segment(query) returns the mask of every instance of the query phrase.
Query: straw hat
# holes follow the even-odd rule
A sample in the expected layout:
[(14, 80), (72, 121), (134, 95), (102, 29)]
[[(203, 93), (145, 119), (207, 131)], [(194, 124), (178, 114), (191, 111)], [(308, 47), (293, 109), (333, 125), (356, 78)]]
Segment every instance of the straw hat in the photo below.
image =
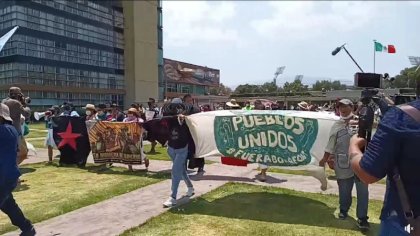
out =
[(135, 108), (129, 108), (127, 112), (127, 113), (131, 113), (139, 117), (140, 115), (139, 111)]
[(297, 104), (301, 109), (308, 110), (309, 108), (309, 106), (307, 102), (303, 101), (301, 101), (301, 102)]
[(0, 117), (4, 117), (2, 118), (8, 121), (13, 123), (13, 121), (10, 116), (10, 114), (9, 107), (6, 105), (2, 103), (1, 102), (0, 111)]
[(95, 108), (96, 110), (95, 105), (91, 104), (87, 104), (84, 108), (83, 106), (83, 109), (95, 110)]
[(230, 107), (240, 107), (239, 103), (238, 105), (235, 99), (231, 99), (230, 102), (227, 102), (226, 105)]

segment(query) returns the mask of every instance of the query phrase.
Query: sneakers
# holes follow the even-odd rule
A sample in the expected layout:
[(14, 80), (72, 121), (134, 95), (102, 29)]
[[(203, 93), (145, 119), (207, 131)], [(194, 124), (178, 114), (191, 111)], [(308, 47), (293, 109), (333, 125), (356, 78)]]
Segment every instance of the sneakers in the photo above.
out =
[(338, 218), (342, 220), (346, 219), (348, 215), (347, 212), (340, 211), (339, 215), (338, 213)]
[(368, 230), (370, 227), (370, 225), (368, 221), (368, 218), (364, 218), (362, 219), (358, 219), (357, 221), (357, 225), (359, 229), (364, 230)]
[(144, 163), (145, 163), (145, 167), (148, 168), (150, 163), (148, 158), (145, 158)]
[(257, 174), (257, 179), (262, 182), (265, 182), (266, 180), (266, 173), (264, 173), (260, 172), (262, 173)]
[(31, 230), (23, 232), (21, 232), (20, 236), (35, 236), (36, 234), (36, 232), (33, 226), (31, 229)]
[(193, 187), (188, 187), (188, 189), (186, 193), (186, 196), (189, 197), (193, 196), (195, 194), (194, 189)]
[(172, 207), (176, 205), (177, 204), (176, 199), (175, 199), (171, 197), (169, 198), (168, 199), (168, 200), (163, 203), (163, 206), (166, 207)]

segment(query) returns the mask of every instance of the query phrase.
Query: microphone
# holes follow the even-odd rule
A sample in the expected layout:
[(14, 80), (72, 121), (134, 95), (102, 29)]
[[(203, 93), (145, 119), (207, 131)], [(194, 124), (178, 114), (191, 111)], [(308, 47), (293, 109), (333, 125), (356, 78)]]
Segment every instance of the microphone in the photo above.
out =
[(336, 48), (332, 53), (333, 57), (334, 56), (339, 52), (341, 51), (341, 49), (346, 45), (344, 44), (341, 46)]
[(332, 55), (335, 56), (341, 49), (341, 47), (337, 47), (333, 52), (332, 50)]

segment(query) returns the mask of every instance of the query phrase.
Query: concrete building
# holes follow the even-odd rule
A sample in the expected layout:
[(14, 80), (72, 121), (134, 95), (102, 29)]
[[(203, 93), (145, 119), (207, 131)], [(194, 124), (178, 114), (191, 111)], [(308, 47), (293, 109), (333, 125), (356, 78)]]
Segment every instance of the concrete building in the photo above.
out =
[(190, 94), (197, 98), (200, 97), (204, 97), (203, 100), (208, 100), (207, 95), (211, 87), (219, 87), (220, 79), (220, 70), (203, 66), (196, 65), (188, 63), (165, 58), (164, 59), (164, 66), (163, 70), (165, 86), (163, 90), (167, 98), (181, 97), (186, 94)]
[(151, 97), (158, 98), (159, 81), (163, 81), (162, 18), (161, 1), (128, 1), (76, 0), (72, 1), (58, 0), (9, 0), (0, 2), (0, 36), (15, 26), (21, 26), (5, 46), (0, 54), (0, 98), (6, 97), (8, 88), (12, 86), (18, 86), (22, 88), (24, 95), (32, 98), (31, 107), (40, 109), (65, 102), (71, 102), (76, 106), (83, 106), (88, 103), (94, 104), (112, 102), (126, 106), (135, 101), (144, 103)]

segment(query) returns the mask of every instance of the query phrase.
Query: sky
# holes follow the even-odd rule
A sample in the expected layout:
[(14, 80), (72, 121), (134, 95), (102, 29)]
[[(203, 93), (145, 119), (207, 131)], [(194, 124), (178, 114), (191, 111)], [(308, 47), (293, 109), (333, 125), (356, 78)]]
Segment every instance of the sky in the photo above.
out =
[(388, 73), (394, 77), (403, 69), (411, 66), (407, 56), (420, 56), (420, 1), (361, 1), (328, 1), (324, 2), (306, 1), (169, 1), (163, 1), (164, 57), (213, 68), (220, 69), (220, 82), (232, 88), (242, 84), (261, 84), (272, 81), (277, 67), (286, 66), (284, 73), (277, 78), (278, 85), (293, 81), (296, 75), (304, 75), (302, 83), (310, 85), (319, 80), (339, 80), (343, 83), (352, 85), (355, 72), (360, 72), (343, 49), (335, 56), (330, 55), (332, 51), (345, 43), (347, 49), (365, 72), (373, 72), (374, 45), (373, 39), (384, 45), (395, 45), (396, 54), (376, 52), (376, 73)]

